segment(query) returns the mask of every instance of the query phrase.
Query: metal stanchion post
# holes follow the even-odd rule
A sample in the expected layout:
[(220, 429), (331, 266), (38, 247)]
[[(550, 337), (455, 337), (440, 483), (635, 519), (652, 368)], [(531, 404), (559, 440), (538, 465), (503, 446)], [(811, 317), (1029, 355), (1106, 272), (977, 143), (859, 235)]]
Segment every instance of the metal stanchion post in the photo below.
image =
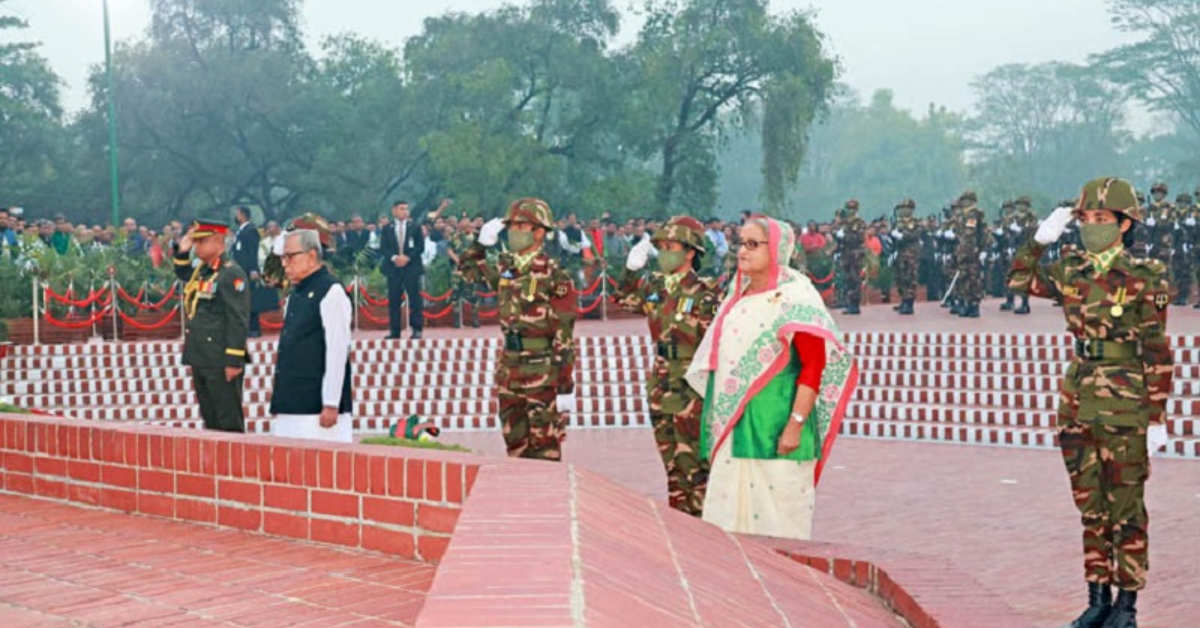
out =
[(353, 319), (354, 329), (357, 330), (361, 329), (360, 314), (361, 303), (360, 299), (361, 283), (360, 285), (361, 278), (356, 275), (352, 283), (352, 290), (353, 296), (352, 300), (353, 308)]
[(115, 343), (120, 340), (118, 322), (118, 314), (119, 300), (117, 292), (117, 285), (115, 279), (115, 274), (109, 278), (111, 283), (110, 288), (112, 296), (112, 301), (111, 301), (114, 338), (113, 339)]
[(601, 296), (602, 302), (601, 304), (602, 320), (607, 321), (607, 286), (608, 282), (607, 267), (602, 269), (601, 278)]
[(32, 283), (33, 298), (32, 302), (33, 306), (33, 341), (34, 345), (40, 344), (40, 321), (41, 315), (39, 305), (40, 279), (35, 276)]

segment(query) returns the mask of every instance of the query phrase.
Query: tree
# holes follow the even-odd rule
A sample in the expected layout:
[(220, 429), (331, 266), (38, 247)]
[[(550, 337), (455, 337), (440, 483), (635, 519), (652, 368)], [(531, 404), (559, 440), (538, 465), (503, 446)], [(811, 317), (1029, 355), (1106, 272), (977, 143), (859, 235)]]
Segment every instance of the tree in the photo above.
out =
[(1081, 183), (1095, 177), (1097, 173), (1119, 171), (1123, 163), (1120, 152), (1130, 138), (1124, 130), (1125, 108), (1115, 88), (1094, 68), (1061, 63), (1047, 63), (1036, 65), (1013, 64), (1001, 66), (976, 79), (972, 84), (977, 96), (976, 111), (970, 126), (972, 167), (981, 194), (990, 195), (996, 200), (1024, 194), (1039, 196), (1045, 202), (1051, 202), (1075, 192)]
[(1092, 61), (1104, 70), (1110, 79), (1129, 90), (1153, 109), (1173, 114), (1196, 133), (1200, 133), (1200, 4), (1194, 0), (1109, 0), (1109, 9), (1116, 27), (1121, 31), (1142, 36), (1140, 41), (1120, 46), (1094, 57)]
[[(0, 43), (0, 178), (7, 200), (26, 199), (53, 166), (52, 159), (61, 126), (62, 111), (59, 93), (60, 80), (43, 57), (36, 52), (39, 44), (31, 42)], [(0, 33), (23, 30), (29, 26), (23, 20), (0, 12)], [(0, 0), (1, 12), (7, 0)]]
[(777, 19), (768, 14), (766, 0), (666, 0), (649, 3), (646, 22), (635, 45), (624, 58), (628, 99), (626, 134), (642, 158), (659, 160), (656, 199), (659, 213), (679, 209), (695, 211), (715, 205), (716, 166), (715, 149), (726, 128), (748, 125), (754, 105), (765, 102), (763, 121), (772, 138), (765, 140), (763, 166), (767, 184), (766, 200), (776, 209), (783, 199), (782, 190), (798, 170), (809, 124), (826, 103), (835, 73), (834, 62), (823, 51), (821, 36), (804, 13), (792, 13)]

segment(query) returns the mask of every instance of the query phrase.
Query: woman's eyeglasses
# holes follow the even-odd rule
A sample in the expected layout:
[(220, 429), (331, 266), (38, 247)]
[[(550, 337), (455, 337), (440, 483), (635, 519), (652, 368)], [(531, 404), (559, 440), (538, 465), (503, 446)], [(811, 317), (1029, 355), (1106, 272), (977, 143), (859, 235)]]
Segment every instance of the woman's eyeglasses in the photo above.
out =
[(740, 246), (750, 251), (754, 251), (761, 246), (768, 244), (766, 241), (759, 241), (751, 239), (747, 239), (740, 242)]

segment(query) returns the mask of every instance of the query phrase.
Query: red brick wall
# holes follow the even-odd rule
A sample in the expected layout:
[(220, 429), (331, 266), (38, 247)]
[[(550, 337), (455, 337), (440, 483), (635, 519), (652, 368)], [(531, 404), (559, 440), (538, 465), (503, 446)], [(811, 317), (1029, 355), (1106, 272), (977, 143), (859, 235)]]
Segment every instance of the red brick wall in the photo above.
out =
[(0, 415), (0, 491), (46, 499), (381, 552), (435, 563), (440, 561), (480, 467), (476, 457), (431, 451), (345, 445), (115, 425), (21, 415)]

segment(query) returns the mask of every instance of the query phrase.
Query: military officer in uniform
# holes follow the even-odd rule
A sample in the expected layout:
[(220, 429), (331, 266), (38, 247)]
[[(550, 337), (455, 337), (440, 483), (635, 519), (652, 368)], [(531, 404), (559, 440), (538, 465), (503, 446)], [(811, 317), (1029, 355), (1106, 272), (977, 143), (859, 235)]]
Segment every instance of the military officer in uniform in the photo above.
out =
[(896, 218), (891, 234), (895, 247), (895, 281), (900, 300), (897, 311), (901, 315), (913, 315), (916, 296), (923, 230), (920, 221), (913, 216), (915, 209), (915, 201), (910, 198), (902, 201), (895, 208)]
[[(476, 243), (460, 254), (459, 268), (465, 281), (485, 284), (498, 294), (500, 326), (504, 336), (504, 346), (496, 376), (503, 433), (509, 456), (561, 461), (561, 444), (565, 437), (565, 414), (575, 412), (574, 379), (574, 326), (577, 314), (577, 294), (569, 273), (543, 248), (554, 227), (553, 215), (547, 203), (539, 199), (525, 198), (513, 202), (503, 219), (492, 219), (481, 228)], [(494, 264), (488, 261), (487, 249), (498, 242), (500, 232), (507, 228), (508, 249)]]
[(224, 258), (225, 238), (229, 233), (228, 225), (206, 221), (197, 221), (177, 245), (174, 254), (175, 275), (185, 284), (183, 302), (186, 319), (186, 332), (182, 363), (191, 367), (194, 387), (205, 429), (244, 433), (243, 396), (244, 367), (247, 362), (247, 340), (250, 311), (250, 296), (247, 275), (238, 265)]
[[(1058, 412), (1059, 441), (1074, 499), (1082, 519), (1085, 576), (1088, 588), (1088, 609), (1068, 628), (1136, 628), (1137, 593), (1145, 586), (1148, 563), (1148, 523), (1143, 490), (1149, 475), (1149, 455), (1167, 443), (1165, 406), (1172, 386), (1173, 356), (1166, 334), (1169, 291), (1166, 266), (1158, 260), (1132, 257), (1125, 249), (1133, 242), (1133, 227), (1144, 219), (1132, 185), (1121, 178), (1099, 178), (1086, 184), (1076, 207), (1061, 207), (1042, 223), (1034, 236), (1018, 253), (1008, 279), (1012, 290), (1045, 298), (1061, 299), (1069, 333), (1074, 337), (1074, 355), (1063, 381)], [(1038, 262), (1047, 248), (1057, 242), (1072, 219), (1079, 219), (1083, 248), (1064, 246), (1059, 260), (1043, 267)], [(1114, 603), (1111, 588), (1118, 589)]]
[[(1038, 219), (1031, 209), (1032, 199), (1028, 196), (1021, 196), (1016, 200), (1014, 213), (1008, 227), (1010, 233), (1008, 239), (1012, 252), (1009, 256), (1008, 264), (1010, 265), (1016, 251), (1028, 241), (1036, 231), (1039, 225)], [(1021, 304), (1014, 309), (1013, 313), (1019, 315), (1027, 315), (1031, 312), (1028, 293), (1020, 293)]]
[(1178, 194), (1175, 202), (1173, 223), (1175, 252), (1172, 257), (1171, 274), (1171, 284), (1176, 294), (1174, 304), (1178, 306), (1186, 306), (1191, 291), (1194, 270), (1193, 265), (1193, 252), (1195, 232), (1195, 220), (1192, 216), (1192, 196), (1186, 193)]
[[(702, 224), (693, 217), (679, 216), (671, 219), (654, 234), (652, 240), (644, 240), (630, 251), (615, 294), (624, 306), (645, 313), (656, 351), (648, 382), (650, 416), (658, 449), (667, 474), (669, 503), (674, 509), (701, 517), (709, 469), (707, 461), (700, 451), (700, 430), (703, 400), (684, 378), (693, 356), (713, 319), (721, 294), (718, 280), (698, 276), (706, 238)], [(652, 252), (652, 245), (658, 248), (657, 272), (643, 273)]]
[(835, 234), (835, 238), (838, 242), (839, 264), (842, 279), (845, 283), (845, 305), (844, 314), (857, 315), (861, 313), (860, 308), (862, 296), (862, 273), (864, 261), (867, 223), (857, 215), (859, 204), (857, 200), (851, 199), (845, 203), (840, 224)]
[(1175, 224), (1175, 213), (1171, 202), (1166, 199), (1168, 188), (1165, 183), (1159, 182), (1152, 187), (1151, 194), (1152, 199), (1149, 205), (1145, 222), (1145, 226), (1150, 228), (1146, 246), (1146, 256), (1160, 260), (1169, 270), (1174, 252)]
[(465, 306), (469, 305), (471, 314), (471, 327), (480, 328), (480, 301), (476, 285), (465, 280), (462, 273), (458, 268), (461, 260), (461, 254), (468, 250), (475, 241), (476, 235), (469, 220), (465, 218), (461, 221), (459, 230), (450, 238), (446, 252), (454, 266), (451, 277), (451, 287), (458, 310), (454, 318), (453, 328), (461, 328), (463, 323), (463, 314)]
[(977, 194), (968, 190), (959, 198), (960, 212), (959, 220), (953, 232), (955, 244), (955, 262), (957, 270), (960, 274), (955, 294), (961, 296), (962, 302), (960, 315), (964, 317), (976, 318), (980, 316), (979, 306), (983, 296), (983, 268), (986, 261), (988, 241), (989, 237), (986, 218), (983, 211), (977, 207)]

